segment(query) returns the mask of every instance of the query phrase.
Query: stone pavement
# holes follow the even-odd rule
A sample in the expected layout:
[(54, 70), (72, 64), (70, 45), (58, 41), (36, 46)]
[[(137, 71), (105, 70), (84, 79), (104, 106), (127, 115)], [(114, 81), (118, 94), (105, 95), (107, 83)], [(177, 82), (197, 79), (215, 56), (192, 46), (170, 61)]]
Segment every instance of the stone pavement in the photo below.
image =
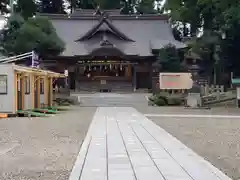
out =
[(68, 180), (148, 180), (230, 180), (230, 178), (225, 175), (220, 171), (188, 148), (175, 138), (149, 120), (143, 115), (133, 108), (121, 107), (99, 107), (96, 112), (89, 130), (78, 156), (74, 167)]

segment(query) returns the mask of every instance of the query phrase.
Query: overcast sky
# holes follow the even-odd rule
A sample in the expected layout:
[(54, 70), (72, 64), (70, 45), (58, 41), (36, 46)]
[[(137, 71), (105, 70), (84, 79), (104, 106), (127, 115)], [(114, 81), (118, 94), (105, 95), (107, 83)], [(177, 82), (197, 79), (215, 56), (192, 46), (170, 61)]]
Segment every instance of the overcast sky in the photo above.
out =
[[(0, 29), (4, 26), (4, 22), (3, 18), (0, 17)], [(0, 14), (0, 16), (1, 16), (1, 15)]]

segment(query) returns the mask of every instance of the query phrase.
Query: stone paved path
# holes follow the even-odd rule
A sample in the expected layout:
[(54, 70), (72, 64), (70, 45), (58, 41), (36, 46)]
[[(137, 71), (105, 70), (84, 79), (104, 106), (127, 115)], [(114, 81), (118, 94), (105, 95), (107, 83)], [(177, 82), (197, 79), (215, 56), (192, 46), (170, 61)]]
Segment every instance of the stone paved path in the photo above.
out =
[(188, 148), (175, 138), (149, 120), (143, 115), (133, 108), (121, 107), (101, 107), (97, 109), (88, 133), (82, 146), (71, 174), (69, 180), (149, 180), (231, 180), (216, 168)]

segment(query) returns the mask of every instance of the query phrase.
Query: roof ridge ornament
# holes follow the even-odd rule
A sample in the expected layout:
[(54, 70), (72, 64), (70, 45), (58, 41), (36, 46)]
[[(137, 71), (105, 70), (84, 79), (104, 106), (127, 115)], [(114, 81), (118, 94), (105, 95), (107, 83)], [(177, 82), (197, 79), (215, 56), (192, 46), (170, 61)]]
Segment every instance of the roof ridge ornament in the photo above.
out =
[(98, 5), (94, 14), (93, 13), (94, 16), (98, 15), (102, 16), (103, 14), (103, 13), (100, 8), (100, 5)]
[(112, 43), (107, 39), (103, 39), (100, 43), (101, 48), (102, 47), (107, 47), (105, 46), (110, 47), (114, 47), (114, 44)]

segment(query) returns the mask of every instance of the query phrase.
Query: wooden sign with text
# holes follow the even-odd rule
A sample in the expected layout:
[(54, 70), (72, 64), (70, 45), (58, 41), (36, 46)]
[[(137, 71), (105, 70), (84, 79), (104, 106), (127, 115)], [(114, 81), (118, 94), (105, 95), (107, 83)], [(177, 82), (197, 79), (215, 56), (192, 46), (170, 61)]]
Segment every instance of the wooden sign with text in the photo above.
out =
[(193, 85), (193, 82), (191, 73), (160, 73), (159, 76), (159, 81), (160, 89), (191, 89)]

